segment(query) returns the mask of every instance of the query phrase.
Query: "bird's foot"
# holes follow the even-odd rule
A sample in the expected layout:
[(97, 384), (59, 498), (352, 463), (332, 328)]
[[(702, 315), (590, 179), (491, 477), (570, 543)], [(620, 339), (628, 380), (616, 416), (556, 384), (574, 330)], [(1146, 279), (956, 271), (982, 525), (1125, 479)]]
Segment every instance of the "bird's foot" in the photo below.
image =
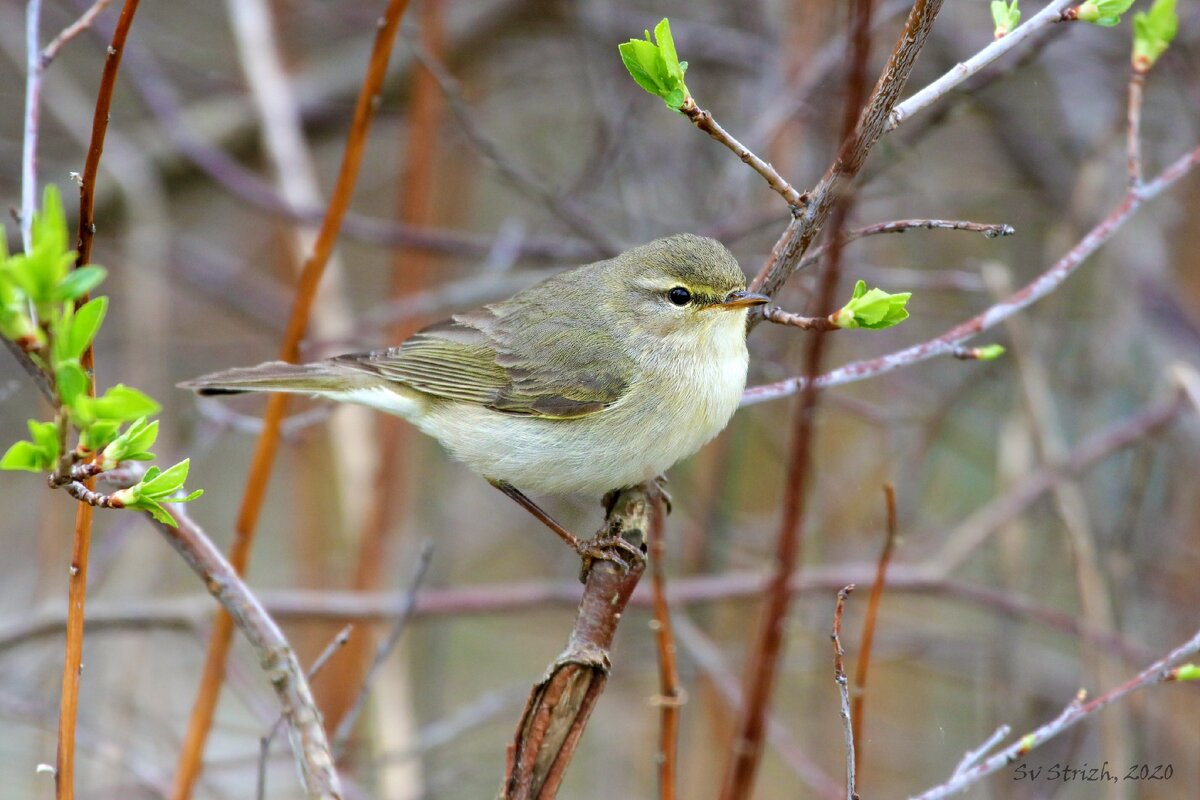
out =
[(673, 499), (671, 494), (666, 488), (668, 481), (666, 474), (660, 474), (653, 480), (661, 497), (668, 515), (673, 511)]
[(576, 540), (573, 547), (582, 559), (580, 581), (586, 583), (588, 576), (596, 562), (607, 561), (614, 564), (620, 569), (626, 572), (645, 562), (645, 555), (642, 549), (619, 536), (610, 534), (598, 536), (587, 540)]

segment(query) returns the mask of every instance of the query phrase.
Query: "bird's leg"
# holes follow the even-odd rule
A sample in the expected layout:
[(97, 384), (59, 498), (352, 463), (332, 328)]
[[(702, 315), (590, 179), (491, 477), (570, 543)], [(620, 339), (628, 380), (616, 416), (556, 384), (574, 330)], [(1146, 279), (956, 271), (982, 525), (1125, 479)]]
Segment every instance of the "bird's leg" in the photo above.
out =
[(643, 558), (642, 552), (636, 547), (618, 536), (604, 537), (591, 540), (582, 540), (567, 530), (532, 500), (518, 489), (507, 482), (489, 479), (490, 483), (544, 524), (581, 556), (584, 562), (581, 578), (585, 579), (593, 561), (611, 561), (624, 570), (630, 569), (630, 563), (620, 556), (623, 554), (629, 556), (634, 563)]

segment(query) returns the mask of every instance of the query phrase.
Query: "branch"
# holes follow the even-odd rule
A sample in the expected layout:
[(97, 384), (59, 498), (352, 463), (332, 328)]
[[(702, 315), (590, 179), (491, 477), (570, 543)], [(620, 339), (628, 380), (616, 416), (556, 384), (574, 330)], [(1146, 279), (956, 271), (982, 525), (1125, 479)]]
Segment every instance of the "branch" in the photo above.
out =
[(725, 130), (715, 119), (710, 112), (699, 108), (692, 97), (688, 96), (679, 110), (699, 129), (729, 149), (763, 178), (771, 188), (783, 198), (795, 213), (805, 204), (806, 198), (802, 195), (770, 164), (761, 159)]
[(296, 657), (279, 628), (260, 602), (242, 581), (234, 567), (180, 506), (172, 506), (169, 511), (179, 527), (154, 522), (155, 526), (194, 571), (256, 652), (262, 668), (278, 697), (306, 797), (323, 800), (341, 797), (341, 788), (319, 711), (315, 705), (308, 682)]
[(56, 58), (63, 47), (91, 26), (98, 15), (110, 4), (111, 0), (95, 0), (92, 6), (87, 9), (76, 21), (62, 30), (40, 53), (40, 63), (42, 68), (48, 67), (51, 62)]
[[(507, 756), (506, 772), (501, 794), (506, 800), (553, 797), (557, 791), (591, 713), (605, 685), (611, 664), (609, 652), (619, 621), (646, 565), (640, 560), (626, 572), (609, 561), (596, 562), (590, 569), (567, 647), (551, 664), (545, 676), (533, 687)], [(636, 547), (643, 547), (655, 512), (653, 507), (664, 501), (654, 481), (620, 491), (609, 511), (601, 535), (618, 536)]]
[(660, 732), (656, 762), (658, 774), (660, 800), (673, 800), (677, 795), (677, 755), (681, 708), (687, 697), (680, 688), (676, 656), (676, 648), (666, 592), (664, 511), (662, 503), (655, 503), (652, 507), (649, 532), (649, 561), (650, 565), (653, 615), (651, 625), (658, 655), (659, 679), (659, 693), (654, 701), (660, 708)]
[(39, 36), (42, 0), (28, 0), (26, 11), (26, 82), (21, 170), (21, 203), (20, 220), (21, 236), (25, 252), (32, 252), (32, 224), (37, 202), (36, 158), (39, 126), (39, 113), (43, 68), (39, 55)]
[[(1200, 146), (1175, 161), (1156, 178), (1137, 187), (1130, 188), (1116, 208), (1081, 239), (1076, 245), (1040, 276), (1001, 302), (933, 339), (884, 356), (852, 362), (815, 378), (816, 388), (826, 388), (876, 377), (896, 369), (944, 355), (954, 355), (958, 347), (971, 338), (1001, 322), (1054, 291), (1090, 256), (1112, 237), (1121, 226), (1146, 202), (1156, 197), (1200, 164)], [(779, 382), (748, 388), (743, 395), (742, 406), (793, 395), (805, 385), (804, 377), (794, 377)]]
[(1000, 39), (993, 41), (965, 62), (958, 64), (938, 79), (896, 106), (889, 115), (886, 130), (891, 131), (898, 127), (908, 118), (936, 102), (954, 88), (971, 77), (996, 60), (1041, 31), (1062, 20), (1062, 11), (1071, 5), (1072, 0), (1053, 0), (1044, 9)]
[(950, 780), (919, 795), (918, 800), (936, 800), (956, 794), (988, 775), (1021, 759), (1035, 748), (1073, 727), (1087, 717), (1138, 689), (1148, 686), (1176, 680), (1178, 673), (1172, 669), (1183, 660), (1200, 652), (1200, 630), (1193, 637), (1125, 683), (1090, 701), (1086, 701), (1087, 692), (1081, 689), (1075, 699), (1054, 719), (1022, 737), (1012, 745), (975, 766), (965, 770), (958, 769)]
[(1146, 72), (1132, 68), (1128, 86), (1127, 117), (1127, 162), (1128, 184), (1131, 189), (1136, 189), (1142, 184), (1143, 180), (1140, 140), (1141, 118), (1143, 102), (1143, 91)]
[[(377, 31), (366, 73), (360, 89), (343, 157), (326, 214), (297, 284), (294, 304), (280, 350), (281, 360), (295, 362), (306, 327), (316, 292), (350, 202), (365, 152), (366, 140), (400, 21), (408, 0), (390, 0)], [(173, 795), (176, 800), (188, 799), (200, 771), (204, 748), (219, 696), (232, 635), (232, 621), (228, 614), (218, 614), (209, 640), (203, 672), (177, 766)], [(274, 394), (268, 399), (263, 431), (257, 442), (236, 524), (234, 541), (230, 551), (230, 561), (240, 575), (248, 563), (258, 519), (280, 438), (280, 427), (287, 409), (288, 394)]]
[(844, 607), (848, 594), (854, 590), (855, 584), (849, 584), (838, 591), (831, 636), (834, 654), (835, 681), (839, 687), (840, 705), (840, 713), (843, 721), (846, 768), (846, 800), (859, 800), (856, 788), (856, 764), (855, 735), (852, 723), (848, 683), (843, 661), (844, 653), (840, 638), (841, 627)]
[[(818, 184), (808, 193), (809, 199), (802, 214), (793, 218), (773, 248), (771, 255), (751, 284), (751, 290), (773, 295), (798, 268), (799, 262), (819, 233), (833, 207), (837, 195), (845, 183), (857, 175), (871, 150), (884, 131), (888, 116), (908, 79), (942, 4), (942, 0), (916, 0), (906, 21), (905, 26), (867, 103), (860, 114), (853, 136), (847, 141)], [(751, 315), (752, 324), (760, 320), (761, 315)]]
[[(67, 630), (59, 716), (55, 779), (57, 800), (71, 800), (74, 796), (74, 770), (75, 736), (81, 675), (88, 562), (92, 529), (93, 506), (85, 502), (77, 504), (69, 574)], [(75, 268), (88, 264), (94, 231), (94, 193), (99, 164), (104, 145), (115, 82), (126, 40), (138, 6), (138, 0), (125, 0), (110, 43), (107, 49), (95, 106), (89, 144), (80, 186), (80, 218)], [(83, 353), (80, 362), (83, 369), (91, 374), (87, 393), (95, 395), (94, 355), (93, 346), (89, 343)], [(94, 477), (79, 485), (86, 491), (94, 490)], [(36, 54), (36, 49), (29, 54), (32, 59)], [(65, 432), (65, 426), (60, 423), (60, 431)], [(86, 302), (86, 296), (78, 302)]]
[(776, 306), (768, 306), (763, 313), (763, 319), (777, 324), (799, 328), (803, 330), (828, 332), (841, 329), (831, 320), (832, 315), (821, 317), (808, 317), (786, 311)]
[(856, 769), (861, 765), (863, 734), (863, 716), (867, 678), (877, 621), (880, 602), (894, 548), (897, 530), (897, 517), (894, 485), (887, 483), (884, 487), (886, 510), (886, 536), (868, 599), (868, 606), (865, 616), (854, 680), (855, 691), (850, 722), (855, 738), (854, 756)]

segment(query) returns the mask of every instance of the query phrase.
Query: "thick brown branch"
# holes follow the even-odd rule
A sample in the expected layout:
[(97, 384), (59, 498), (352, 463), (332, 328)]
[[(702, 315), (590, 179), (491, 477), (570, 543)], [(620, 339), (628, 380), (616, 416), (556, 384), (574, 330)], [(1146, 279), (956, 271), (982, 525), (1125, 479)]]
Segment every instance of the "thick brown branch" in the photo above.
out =
[[(506, 773), (501, 793), (505, 800), (528, 800), (554, 797), (593, 709), (605, 685), (610, 667), (610, 648), (625, 607), (644, 570), (644, 562), (635, 563), (627, 572), (609, 561), (596, 562), (589, 571), (567, 647), (551, 664), (545, 676), (534, 686), (507, 755)], [(601, 536), (619, 536), (636, 547), (644, 547), (656, 505), (662, 502), (660, 490), (653, 481), (620, 492), (609, 511)]]

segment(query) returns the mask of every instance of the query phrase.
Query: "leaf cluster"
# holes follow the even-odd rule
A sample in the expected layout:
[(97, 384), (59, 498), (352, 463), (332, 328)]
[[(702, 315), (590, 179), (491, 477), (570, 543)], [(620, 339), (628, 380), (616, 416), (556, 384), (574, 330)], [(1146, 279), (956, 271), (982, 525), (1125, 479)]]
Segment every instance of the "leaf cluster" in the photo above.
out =
[(911, 296), (911, 292), (890, 293), (878, 288), (867, 289), (866, 281), (859, 280), (856, 284), (850, 301), (829, 317), (832, 323), (841, 328), (862, 328), (875, 330), (888, 328), (897, 325), (909, 317), (906, 305)]
[[(10, 256), (4, 248), (5, 236), (0, 225), (0, 333), (20, 346), (50, 379), (57, 413), (55, 421), (29, 421), (30, 439), (16, 442), (0, 459), (0, 469), (36, 472), (63, 472), (79, 461), (94, 461), (103, 471), (112, 469), (125, 460), (152, 460), (151, 448), (158, 434), (158, 424), (147, 419), (161, 409), (157, 402), (137, 389), (118, 384), (96, 397), (92, 377), (83, 365), (83, 357), (92, 344), (107, 314), (107, 297), (85, 298), (107, 277), (104, 268), (95, 265), (73, 268), (77, 253), (70, 249), (65, 212), (56, 186), (46, 186), (41, 212), (32, 219), (29, 252)], [(160, 520), (161, 506), (137, 505), (145, 497), (147, 502), (163, 499), (162, 487), (173, 484), (169, 495), (182, 487), (183, 478), (174, 484), (174, 476), (187, 474), (186, 460), (160, 474), (154, 467), (138, 485), (130, 488), (132, 501), (124, 505), (147, 509)], [(68, 454), (63, 452), (69, 428), (78, 432), (78, 445)]]
[(1135, 0), (1090, 0), (1081, 4), (1075, 8), (1075, 15), (1078, 20), (1105, 27), (1112, 27), (1118, 25), (1122, 15), (1129, 10)]
[(652, 41), (649, 31), (645, 32), (645, 40), (633, 39), (618, 46), (622, 61), (636, 83), (649, 93), (661, 98), (668, 107), (679, 111), (690, 96), (684, 81), (687, 63), (679, 61), (671, 33), (668, 19), (664, 18), (655, 28), (654, 37), (656, 41)]
[(1176, 9), (1176, 0), (1156, 0), (1148, 11), (1140, 11), (1136, 13), (1133, 21), (1134, 35), (1132, 58), (1133, 67), (1140, 72), (1147, 72), (1168, 48), (1178, 29), (1178, 19)]
[(1016, 28), (1021, 18), (1021, 12), (1019, 8), (1019, 0), (1012, 0), (1009, 4), (1003, 0), (992, 0), (990, 7), (994, 26), (994, 37), (999, 40)]

